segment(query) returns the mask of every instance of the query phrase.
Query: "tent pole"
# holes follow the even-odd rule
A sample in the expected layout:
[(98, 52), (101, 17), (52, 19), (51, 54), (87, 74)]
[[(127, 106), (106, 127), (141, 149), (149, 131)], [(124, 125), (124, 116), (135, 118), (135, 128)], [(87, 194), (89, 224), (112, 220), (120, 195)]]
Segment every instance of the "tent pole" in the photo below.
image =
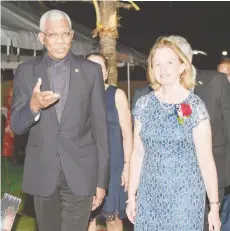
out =
[(130, 65), (131, 64), (127, 63), (127, 77), (128, 91), (128, 97), (129, 107), (130, 105)]

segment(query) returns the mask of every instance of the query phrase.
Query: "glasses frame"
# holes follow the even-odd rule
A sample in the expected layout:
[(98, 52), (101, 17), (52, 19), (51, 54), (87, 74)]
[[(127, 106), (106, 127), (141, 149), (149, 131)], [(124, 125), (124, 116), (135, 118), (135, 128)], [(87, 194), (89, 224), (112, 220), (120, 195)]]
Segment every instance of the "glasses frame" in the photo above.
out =
[[(59, 35), (60, 37), (61, 35), (62, 40), (63, 39), (69, 38), (68, 39), (72, 36), (70, 35), (73, 35), (74, 31), (72, 30), (71, 30), (67, 32), (58, 33), (54, 33), (46, 34), (45, 32), (41, 31), (40, 32), (45, 35), (48, 39), (53, 40), (57, 40)], [(66, 37), (63, 35), (65, 34), (68, 33), (70, 34)], [(56, 35), (53, 37), (51, 37), (51, 35)]]

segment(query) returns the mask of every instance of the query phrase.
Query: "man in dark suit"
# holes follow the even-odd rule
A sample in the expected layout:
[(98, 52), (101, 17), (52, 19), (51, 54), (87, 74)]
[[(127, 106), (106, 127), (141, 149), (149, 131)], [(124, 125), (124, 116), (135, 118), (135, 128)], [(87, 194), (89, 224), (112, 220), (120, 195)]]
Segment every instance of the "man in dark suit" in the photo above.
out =
[[(194, 74), (196, 71), (196, 80), (197, 84), (194, 90), (195, 95), (196, 94), (204, 101), (209, 113), (211, 121), (212, 133), (213, 153), (218, 173), (219, 193), (220, 202), (222, 202), (225, 187), (230, 186), (230, 118), (230, 85), (225, 74), (220, 73), (216, 71), (204, 70), (198, 70), (193, 67)], [(190, 44), (183, 37), (177, 36), (169, 36), (168, 39), (171, 42), (175, 43), (187, 57), (191, 63), (193, 54)], [(147, 87), (141, 91), (145, 94), (149, 92)], [(205, 230), (208, 230), (207, 219), (206, 216)], [(133, 99), (133, 108), (135, 103)]]
[(13, 131), (17, 134), (22, 134), (29, 131), (29, 135), (26, 153), (23, 181), (23, 190), (27, 193), (34, 195), (35, 209), (39, 231), (86, 231), (91, 208), (96, 209), (101, 203), (104, 197), (108, 182), (108, 137), (105, 104), (105, 94), (102, 73), (100, 66), (85, 59), (73, 55), (70, 51), (73, 33), (68, 15), (61, 11), (52, 10), (47, 12), (41, 17), (40, 26), (41, 31), (38, 35), (39, 40), (45, 45), (47, 52), (44, 56), (35, 58), (26, 62), (18, 67), (14, 79), (14, 94), (13, 98), (11, 124)]
[(196, 70), (197, 82), (198, 85), (195, 87), (194, 92), (196, 94), (204, 101), (209, 113), (211, 121), (212, 132), (213, 142), (213, 152), (217, 169), (218, 175), (219, 191), (220, 197), (222, 200), (224, 192), (224, 188), (230, 184), (230, 164), (229, 160), (230, 153), (228, 149), (230, 146), (230, 84), (229, 84), (225, 74), (219, 73), (217, 71), (203, 70)]
[[(219, 200), (221, 204), (223, 200), (225, 187), (230, 186), (230, 148), (229, 150), (230, 144), (230, 85), (225, 74), (219, 73), (217, 71), (203, 70), (196, 70), (196, 76), (198, 85), (195, 87), (194, 92), (196, 94), (204, 101), (209, 113), (212, 131), (212, 139), (213, 153), (217, 170), (218, 175), (219, 195)], [(206, 210), (205, 222), (205, 226), (204, 230), (208, 231), (208, 223), (207, 212)]]

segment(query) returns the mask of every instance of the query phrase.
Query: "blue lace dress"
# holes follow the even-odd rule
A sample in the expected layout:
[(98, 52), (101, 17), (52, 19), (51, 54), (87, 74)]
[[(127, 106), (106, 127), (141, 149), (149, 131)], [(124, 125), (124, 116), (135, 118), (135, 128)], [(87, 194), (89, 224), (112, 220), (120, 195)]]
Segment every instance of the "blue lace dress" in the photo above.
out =
[[(144, 149), (144, 155), (137, 197), (137, 211), (134, 229), (136, 231), (202, 231), (203, 227), (205, 200), (205, 189), (198, 164), (195, 149), (192, 132), (193, 128), (197, 126), (200, 121), (209, 118), (209, 116), (203, 101), (196, 95), (192, 93), (182, 102), (190, 105), (192, 109), (192, 113), (190, 117), (186, 119), (184, 125), (179, 124), (175, 112), (175, 104), (160, 103), (153, 91), (138, 100), (134, 109), (133, 114), (135, 118), (140, 121), (142, 125), (140, 135)], [(165, 107), (170, 107), (170, 110), (166, 110)]]

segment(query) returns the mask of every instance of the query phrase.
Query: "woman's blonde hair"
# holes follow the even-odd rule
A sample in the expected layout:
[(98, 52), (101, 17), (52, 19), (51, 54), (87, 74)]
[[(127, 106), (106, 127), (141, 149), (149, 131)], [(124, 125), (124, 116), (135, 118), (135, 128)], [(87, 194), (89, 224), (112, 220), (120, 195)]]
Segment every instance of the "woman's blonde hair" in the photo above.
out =
[(159, 37), (153, 47), (151, 48), (150, 53), (148, 59), (148, 70), (147, 72), (149, 80), (151, 85), (154, 90), (158, 90), (161, 86), (161, 85), (156, 79), (154, 75), (153, 68), (153, 58), (155, 54), (157, 49), (162, 48), (169, 48), (173, 50), (175, 52), (179, 59), (182, 64), (184, 64), (185, 68), (180, 77), (180, 81), (183, 87), (187, 89), (192, 89), (195, 85), (195, 79), (194, 72), (192, 68), (192, 65), (186, 56), (176, 44), (168, 40), (167, 41), (167, 37)]

